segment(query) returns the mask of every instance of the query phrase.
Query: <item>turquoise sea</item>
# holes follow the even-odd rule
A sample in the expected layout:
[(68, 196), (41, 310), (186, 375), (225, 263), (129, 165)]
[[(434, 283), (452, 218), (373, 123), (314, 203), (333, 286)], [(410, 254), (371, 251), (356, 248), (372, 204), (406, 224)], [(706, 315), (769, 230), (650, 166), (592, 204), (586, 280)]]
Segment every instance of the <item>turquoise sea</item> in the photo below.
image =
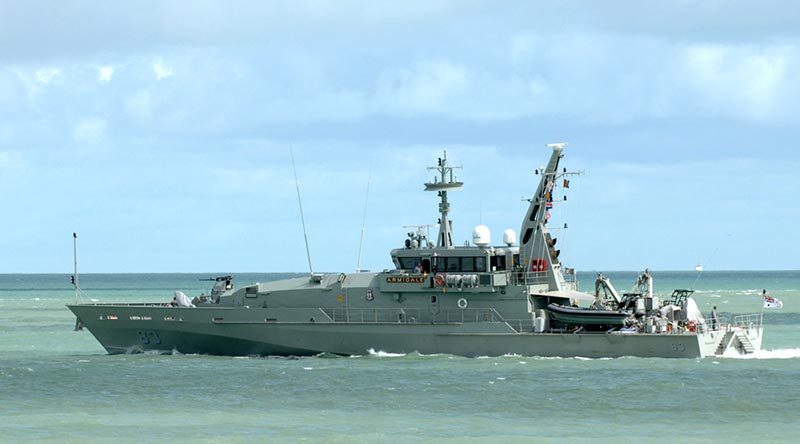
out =
[[(73, 332), (74, 318), (64, 305), (73, 299), (68, 275), (0, 275), (0, 442), (131, 442), (446, 442), (551, 443), (574, 442), (796, 442), (800, 433), (800, 272), (706, 272), (696, 284), (698, 304), (707, 312), (716, 304), (722, 313), (760, 312), (762, 288), (784, 301), (785, 308), (765, 312), (765, 350), (750, 359), (673, 360), (628, 358), (608, 360), (551, 359), (523, 356), (469, 359), (445, 355), (423, 356), (417, 354), (396, 356), (373, 350), (359, 357), (271, 358), (230, 358), (176, 355), (108, 356), (88, 332)], [(211, 274), (131, 274), (81, 275), (85, 296), (103, 301), (169, 301), (177, 288), (192, 296), (208, 290), (208, 283), (198, 280), (217, 275)], [(655, 272), (657, 292), (693, 286), (697, 273)], [(239, 284), (271, 281), (288, 275), (272, 274), (233, 274)], [(619, 289), (628, 289), (637, 273), (607, 273)], [(591, 288), (595, 277), (590, 272), (579, 275), (585, 289)]]

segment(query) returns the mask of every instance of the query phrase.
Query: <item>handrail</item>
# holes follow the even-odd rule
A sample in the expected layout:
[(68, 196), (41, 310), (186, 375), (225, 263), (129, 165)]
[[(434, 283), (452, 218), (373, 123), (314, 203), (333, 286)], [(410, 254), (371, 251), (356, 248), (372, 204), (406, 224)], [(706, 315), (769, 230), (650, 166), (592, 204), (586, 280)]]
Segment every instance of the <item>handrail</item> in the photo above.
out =
[(511, 280), (514, 285), (532, 285), (545, 284), (549, 283), (549, 278), (547, 272), (535, 272), (515, 271), (511, 271)]
[(510, 319), (505, 321), (512, 329), (519, 333), (531, 333), (534, 328), (534, 324), (531, 318), (525, 319)]
[[(66, 305), (89, 307), (123, 308), (163, 308), (186, 309), (192, 309), (198, 307), (183, 307), (170, 305), (170, 303), (157, 302), (147, 303), (126, 303), (104, 302), (105, 303), (95, 302), (97, 303), (69, 304)], [(240, 308), (242, 307), (224, 306), (204, 304), (199, 307), (207, 307), (212, 306), (216, 309), (231, 309)]]
[(759, 329), (763, 328), (763, 318), (762, 314), (758, 313), (753, 314), (739, 315), (733, 318), (732, 326), (736, 327), (748, 329)]
[(437, 313), (433, 313), (428, 310), (422, 309), (390, 308), (363, 309), (355, 308), (339, 308), (331, 309), (319, 308), (335, 323), (390, 323), (413, 324), (456, 324), (485, 322), (494, 323), (508, 323), (494, 308), (488, 308), (449, 310), (441, 310)]

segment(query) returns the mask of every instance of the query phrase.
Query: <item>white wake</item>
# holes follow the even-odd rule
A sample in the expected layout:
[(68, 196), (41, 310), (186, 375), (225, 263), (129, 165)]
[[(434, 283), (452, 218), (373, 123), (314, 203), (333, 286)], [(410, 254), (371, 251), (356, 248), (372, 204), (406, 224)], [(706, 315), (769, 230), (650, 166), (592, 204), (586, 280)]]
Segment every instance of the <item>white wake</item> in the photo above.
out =
[(754, 354), (735, 357), (735, 359), (744, 359), (767, 360), (777, 360), (800, 359), (800, 348), (794, 348), (792, 349), (762, 350), (757, 351)]

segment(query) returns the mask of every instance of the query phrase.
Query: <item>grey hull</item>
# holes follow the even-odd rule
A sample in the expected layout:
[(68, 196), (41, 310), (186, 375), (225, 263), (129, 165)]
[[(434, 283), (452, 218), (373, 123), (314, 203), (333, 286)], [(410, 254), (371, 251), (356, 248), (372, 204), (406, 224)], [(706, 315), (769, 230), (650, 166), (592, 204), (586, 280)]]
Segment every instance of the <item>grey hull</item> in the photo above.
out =
[[(596, 333), (570, 334), (546, 334), (518, 333), (506, 323), (458, 323), (442, 324), (372, 323), (276, 323), (266, 322), (258, 309), (248, 310), (251, 319), (224, 319), (223, 315), (231, 316), (233, 312), (228, 310), (159, 308), (102, 307), (84, 305), (69, 307), (110, 354), (151, 351), (234, 356), (311, 356), (323, 353), (343, 355), (363, 355), (372, 350), (394, 353), (450, 354), (471, 357), (513, 354), (526, 356), (608, 358), (630, 356), (672, 358), (700, 358), (712, 353), (719, 345), (719, 339), (695, 334), (648, 335), (644, 334), (628, 335)], [(114, 311), (114, 320), (102, 319), (110, 311)], [(167, 322), (163, 318), (175, 318)]]

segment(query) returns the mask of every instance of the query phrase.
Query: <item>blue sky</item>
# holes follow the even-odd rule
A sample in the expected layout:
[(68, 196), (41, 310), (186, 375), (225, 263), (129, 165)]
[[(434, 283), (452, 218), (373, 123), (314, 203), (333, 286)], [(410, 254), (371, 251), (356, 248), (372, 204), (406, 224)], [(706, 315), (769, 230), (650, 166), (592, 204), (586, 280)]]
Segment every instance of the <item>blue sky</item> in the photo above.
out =
[(0, 272), (68, 272), (71, 268), (71, 232), (79, 232), (81, 269), (85, 272), (305, 271), (306, 262), (288, 150), (295, 150), (315, 270), (348, 271), (355, 268), (366, 186), (372, 175), (363, 268), (389, 268), (389, 249), (402, 246), (406, 225), (436, 222), (436, 196), (421, 192), (429, 166), (446, 147), (467, 186), (452, 197), (456, 241), (466, 241), (477, 223), (487, 223), (498, 242), (505, 227), (518, 230), (537, 179), (531, 173), (549, 157), (545, 143), (568, 141), (566, 166), (586, 173), (572, 182), (568, 203), (556, 206), (553, 227), (568, 223), (569, 230), (558, 232), (565, 262), (583, 270), (691, 269), (700, 260), (710, 269), (800, 269), (797, 232), (800, 159), (797, 146), (800, 123), (800, 7), (792, 1), (483, 2), (467, 1), (352, 2), (348, 1), (232, 2), (195, 1), (122, 2), (0, 0), (0, 189), (4, 209), (0, 224)]

